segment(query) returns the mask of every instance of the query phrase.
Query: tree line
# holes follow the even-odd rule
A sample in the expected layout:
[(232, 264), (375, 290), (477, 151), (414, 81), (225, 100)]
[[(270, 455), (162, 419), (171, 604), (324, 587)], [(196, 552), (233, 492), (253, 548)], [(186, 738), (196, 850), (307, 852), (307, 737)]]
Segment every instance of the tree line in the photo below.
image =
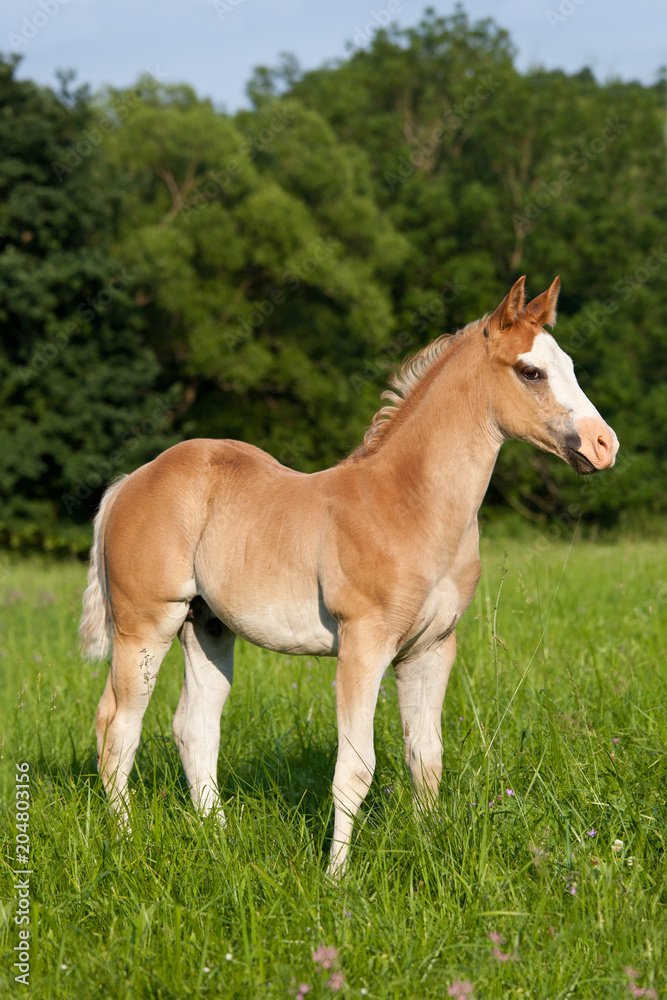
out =
[(580, 517), (609, 525), (664, 512), (667, 494), (667, 392), (665, 83), (597, 82), (590, 72), (517, 71), (511, 39), (491, 21), (471, 22), (459, 8), (450, 18), (428, 11), (414, 29), (383, 28), (337, 63), (303, 73), (292, 58), (255, 71), (247, 87), (252, 108), (229, 116), (190, 89), (145, 76), (131, 89), (92, 94), (63, 74), (57, 91), (17, 78), (15, 57), (0, 61), (0, 545), (83, 552), (89, 541), (89, 522), (106, 483), (188, 436), (236, 437), (263, 446), (286, 464), (307, 472), (336, 462), (359, 442), (390, 372), (410, 353), (494, 307), (516, 277), (525, 272), (534, 295), (560, 273), (563, 285), (556, 336), (575, 361), (580, 384), (619, 434), (622, 445), (616, 472), (582, 481), (558, 460), (516, 443), (504, 448), (486, 500), (488, 515), (509, 507), (532, 520), (566, 525)]

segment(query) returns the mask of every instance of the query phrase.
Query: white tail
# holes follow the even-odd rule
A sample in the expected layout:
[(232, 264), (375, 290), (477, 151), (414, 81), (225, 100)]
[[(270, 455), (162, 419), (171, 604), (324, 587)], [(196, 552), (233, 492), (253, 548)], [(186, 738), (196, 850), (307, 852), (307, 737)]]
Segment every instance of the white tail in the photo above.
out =
[(88, 585), (83, 598), (83, 611), (79, 631), (83, 656), (91, 660), (101, 660), (107, 656), (111, 645), (112, 623), (107, 593), (102, 536), (103, 523), (110, 503), (126, 478), (124, 474), (105, 491), (94, 521), (94, 539), (91, 549), (88, 576)]

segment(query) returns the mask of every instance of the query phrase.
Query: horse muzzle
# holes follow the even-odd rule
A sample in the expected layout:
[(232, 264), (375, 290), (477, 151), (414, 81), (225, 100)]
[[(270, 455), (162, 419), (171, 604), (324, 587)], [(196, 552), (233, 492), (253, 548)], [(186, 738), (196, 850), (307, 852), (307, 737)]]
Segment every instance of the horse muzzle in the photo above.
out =
[(585, 475), (613, 467), (619, 447), (618, 439), (615, 433), (601, 418), (588, 417), (575, 422), (575, 429), (573, 434), (569, 435), (566, 444), (567, 460), (578, 474)]

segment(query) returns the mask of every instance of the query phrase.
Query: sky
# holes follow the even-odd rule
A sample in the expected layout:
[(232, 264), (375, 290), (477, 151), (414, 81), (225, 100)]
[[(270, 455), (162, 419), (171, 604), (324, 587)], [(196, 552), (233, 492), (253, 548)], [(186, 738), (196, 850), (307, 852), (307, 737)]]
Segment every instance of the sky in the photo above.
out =
[[(404, 27), (417, 24), (426, 5), (422, 0), (174, 0), (11, 0), (0, 8), (0, 53), (18, 52), (24, 56), (18, 76), (55, 86), (57, 69), (74, 69), (77, 83), (89, 83), (94, 91), (106, 85), (129, 86), (147, 71), (164, 83), (189, 82), (200, 96), (212, 98), (217, 107), (232, 112), (248, 104), (245, 88), (255, 65), (275, 66), (282, 51), (295, 54), (303, 69), (315, 68), (327, 61), (345, 57), (350, 45), (364, 45), (376, 25), (393, 21)], [(574, 72), (588, 65), (600, 81), (615, 77), (653, 83), (661, 66), (667, 65), (667, 0), (468, 0), (462, 5), (472, 20), (490, 17), (508, 31), (518, 51), (517, 66), (523, 70), (536, 65)], [(432, 0), (430, 5), (444, 16), (453, 13), (454, 1)]]

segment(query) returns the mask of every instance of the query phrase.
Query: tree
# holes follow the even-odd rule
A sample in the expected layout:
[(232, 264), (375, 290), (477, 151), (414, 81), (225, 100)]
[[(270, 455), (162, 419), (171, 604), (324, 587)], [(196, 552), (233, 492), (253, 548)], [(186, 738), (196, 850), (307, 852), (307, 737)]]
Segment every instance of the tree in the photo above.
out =
[(184, 88), (160, 88), (110, 139), (105, 152), (109, 167), (126, 178), (126, 213), (117, 233), (117, 248), (137, 275), (137, 296), (149, 336), (165, 373), (185, 381), (183, 415), (201, 435), (236, 437), (259, 443), (283, 461), (304, 469), (315, 469), (347, 452), (358, 441), (373, 406), (374, 387), (358, 372), (390, 342), (394, 323), (387, 282), (401, 267), (409, 249), (374, 203), (366, 160), (359, 150), (340, 143), (323, 117), (294, 101), (265, 102), (257, 112), (240, 114), (233, 122)]
[(612, 489), (575, 480), (559, 461), (515, 445), (503, 449), (488, 499), (510, 504), (534, 520), (581, 510), (611, 522), (629, 508), (665, 506), (666, 452), (659, 418), (666, 406), (663, 364), (667, 335), (664, 294), (666, 195), (664, 180), (664, 80), (654, 87), (616, 81), (601, 86), (588, 70), (574, 75), (538, 70), (522, 75), (512, 65), (512, 48), (506, 35), (487, 20), (472, 25), (460, 8), (448, 19), (429, 11), (416, 29), (380, 29), (367, 45), (342, 62), (290, 79), (265, 70), (255, 98), (261, 104), (268, 89), (295, 97), (324, 116), (344, 142), (362, 145), (369, 158), (376, 198), (413, 249), (392, 288), (399, 338), (410, 351), (438, 334), (454, 330), (489, 307), (519, 275), (526, 272), (534, 293), (547, 286), (557, 272), (564, 280), (557, 337), (580, 366), (580, 382), (619, 433), (622, 449)]
[(113, 212), (113, 194), (97, 182), (93, 120), (86, 90), (70, 91), (65, 77), (60, 95), (14, 78), (16, 60), (0, 63), (0, 315), (3, 325), (0, 373), (0, 541), (13, 546), (38, 545), (47, 548), (81, 550), (87, 542), (90, 517), (103, 484), (161, 450), (172, 438), (161, 433), (171, 404), (164, 396), (156, 397), (157, 362), (152, 351), (143, 344), (129, 293), (133, 278), (124, 261), (108, 256)]
[(348, 58), (304, 74), (291, 56), (274, 69), (259, 67), (248, 86), (254, 107), (230, 118), (185, 86), (166, 87), (147, 77), (130, 90), (109, 90), (94, 98), (63, 79), (60, 94), (15, 80), (13, 62), (0, 65), (0, 310), (5, 323), (0, 358), (0, 541), (79, 548), (104, 481), (130, 469), (183, 436), (237, 437), (260, 445), (304, 472), (333, 463), (357, 444), (391, 369), (438, 334), (455, 330), (494, 305), (522, 272), (536, 294), (559, 273), (563, 283), (557, 337), (579, 366), (580, 383), (619, 434), (621, 449), (616, 473), (580, 481), (558, 460), (513, 443), (504, 448), (487, 499), (533, 519), (569, 524), (583, 514), (610, 524), (638, 511), (663, 511), (667, 505), (667, 447), (664, 442), (667, 318), (664, 294), (667, 193), (664, 182), (664, 106), (667, 84), (598, 83), (590, 72), (516, 71), (509, 36), (490, 21), (472, 23), (460, 8), (444, 19), (429, 9), (417, 27), (380, 29), (372, 38), (357, 37)]

